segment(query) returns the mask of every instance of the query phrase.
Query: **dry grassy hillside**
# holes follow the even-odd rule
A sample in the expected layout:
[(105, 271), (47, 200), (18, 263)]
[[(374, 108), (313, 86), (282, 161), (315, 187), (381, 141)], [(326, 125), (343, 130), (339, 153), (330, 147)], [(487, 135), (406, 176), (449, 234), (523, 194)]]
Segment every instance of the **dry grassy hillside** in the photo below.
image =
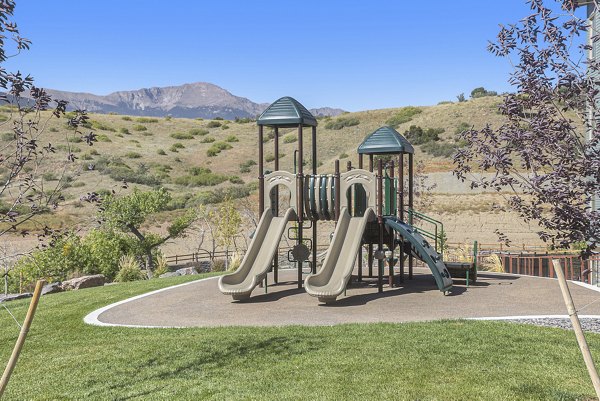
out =
[[(55, 226), (86, 225), (93, 219), (94, 208), (77, 199), (87, 192), (100, 192), (119, 188), (122, 177), (143, 190), (159, 184), (171, 190), (178, 208), (208, 202), (218, 188), (233, 188), (239, 196), (252, 192), (256, 185), (258, 148), (256, 123), (249, 121), (203, 120), (168, 118), (151, 118), (115, 115), (91, 114), (91, 127), (100, 139), (92, 148), (83, 143), (70, 143), (78, 160), (79, 172), (71, 172), (72, 178), (66, 193), (67, 201), (56, 216), (48, 218), (48, 223)], [(459, 185), (451, 175), (452, 161), (447, 157), (435, 157), (423, 151), (423, 147), (417, 145), (416, 160), (424, 162), (428, 173), (438, 187), (430, 212), (443, 219), (451, 220), (449, 236), (451, 241), (478, 239), (487, 242), (495, 240), (493, 229), (486, 227), (489, 206), (498, 199), (495, 195), (480, 196), (468, 195), (468, 187)], [(367, 135), (399, 114), (405, 109), (384, 109), (350, 113), (334, 118), (319, 119), (318, 142), (319, 171), (325, 173), (332, 172), (334, 160), (338, 158), (357, 164), (356, 148)], [(486, 97), (465, 102), (417, 108), (421, 111), (396, 127), (402, 134), (412, 125), (438, 130), (441, 141), (451, 146), (457, 131), (469, 126), (480, 128), (486, 124), (499, 125), (502, 117), (497, 112), (501, 97)], [(293, 170), (293, 154), (296, 147), (296, 129), (280, 130), (281, 169)], [(65, 119), (52, 119), (46, 128), (49, 142), (64, 146), (68, 130)], [(265, 142), (266, 168), (272, 170), (273, 140)], [(310, 157), (310, 132), (305, 130), (305, 159)], [(513, 225), (514, 221), (488, 214), (492, 220)], [(0, 144), (10, 141), (12, 133), (0, 134)], [(345, 120), (348, 126), (337, 129), (331, 126)], [(535, 241), (535, 236), (526, 234), (527, 242)], [(476, 214), (478, 225), (470, 223)], [(7, 132), (10, 126), (8, 121), (3, 124)], [(59, 159), (48, 163), (60, 165)], [(56, 178), (49, 174), (45, 178), (49, 180)]]

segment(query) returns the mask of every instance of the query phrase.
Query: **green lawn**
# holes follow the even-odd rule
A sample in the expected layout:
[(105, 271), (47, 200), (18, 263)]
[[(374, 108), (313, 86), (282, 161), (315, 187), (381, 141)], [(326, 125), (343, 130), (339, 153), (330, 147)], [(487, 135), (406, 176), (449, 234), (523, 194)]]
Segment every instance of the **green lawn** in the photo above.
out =
[[(174, 278), (124, 284), (47, 296), (43, 298), (23, 353), (5, 396), (7, 400), (124, 399), (205, 399), (340, 400), (349, 399), (489, 400), (538, 399), (563, 400), (592, 399), (593, 391), (572, 333), (561, 330), (493, 322), (451, 321), (433, 323), (348, 325), (328, 327), (177, 329), (135, 329), (86, 326), (81, 319), (90, 311), (121, 299), (151, 290), (194, 279), (190, 277)], [(7, 313), (0, 309), (0, 363), (5, 366), (19, 330)], [(28, 301), (10, 303), (10, 308), (21, 320), (25, 313)], [(600, 335), (589, 335), (591, 350), (599, 350)]]

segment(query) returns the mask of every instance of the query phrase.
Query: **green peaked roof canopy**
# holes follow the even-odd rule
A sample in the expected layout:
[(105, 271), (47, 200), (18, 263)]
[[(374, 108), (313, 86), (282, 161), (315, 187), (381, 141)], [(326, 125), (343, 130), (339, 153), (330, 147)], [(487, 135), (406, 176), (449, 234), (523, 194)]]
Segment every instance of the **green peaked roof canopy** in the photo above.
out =
[(410, 142), (390, 126), (385, 126), (378, 129), (365, 138), (365, 140), (358, 146), (358, 154), (394, 154), (407, 153), (412, 154), (414, 153), (414, 149)]
[(297, 126), (299, 125), (317, 127), (317, 122), (314, 116), (299, 102), (293, 98), (285, 96), (272, 103), (259, 117), (257, 121), (257, 125), (276, 126), (280, 127)]

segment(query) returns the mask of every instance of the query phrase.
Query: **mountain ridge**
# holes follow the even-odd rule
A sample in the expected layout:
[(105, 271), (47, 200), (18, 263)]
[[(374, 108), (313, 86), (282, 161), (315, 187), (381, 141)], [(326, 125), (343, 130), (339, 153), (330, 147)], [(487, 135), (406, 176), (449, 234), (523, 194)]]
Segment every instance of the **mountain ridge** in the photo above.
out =
[[(210, 119), (219, 117), (232, 120), (236, 118), (254, 118), (267, 108), (269, 103), (256, 103), (247, 98), (234, 95), (230, 92), (216, 85), (205, 82), (196, 82), (175, 86), (143, 88), (135, 90), (113, 92), (106, 95), (99, 95), (83, 92), (72, 92), (53, 89), (46, 90), (54, 98), (69, 101), (69, 109), (84, 109), (90, 112), (104, 114), (113, 113), (127, 115), (162, 117), (169, 115), (178, 118), (203, 118)], [(345, 112), (339, 108), (322, 107), (309, 110), (316, 116), (336, 116)]]

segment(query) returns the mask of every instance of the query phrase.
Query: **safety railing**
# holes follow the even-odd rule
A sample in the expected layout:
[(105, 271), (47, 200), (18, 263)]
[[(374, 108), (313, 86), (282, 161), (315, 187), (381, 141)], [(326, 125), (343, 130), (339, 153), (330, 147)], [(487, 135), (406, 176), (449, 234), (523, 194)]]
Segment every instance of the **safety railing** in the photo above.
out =
[[(445, 239), (444, 226), (442, 222), (432, 218), (431, 217), (410, 208), (406, 210), (408, 217), (408, 223), (415, 228), (418, 233), (434, 242), (436, 252), (437, 252), (443, 255), (445, 247)], [(415, 225), (417, 220), (428, 223), (430, 228), (426, 230), (422, 227)]]

